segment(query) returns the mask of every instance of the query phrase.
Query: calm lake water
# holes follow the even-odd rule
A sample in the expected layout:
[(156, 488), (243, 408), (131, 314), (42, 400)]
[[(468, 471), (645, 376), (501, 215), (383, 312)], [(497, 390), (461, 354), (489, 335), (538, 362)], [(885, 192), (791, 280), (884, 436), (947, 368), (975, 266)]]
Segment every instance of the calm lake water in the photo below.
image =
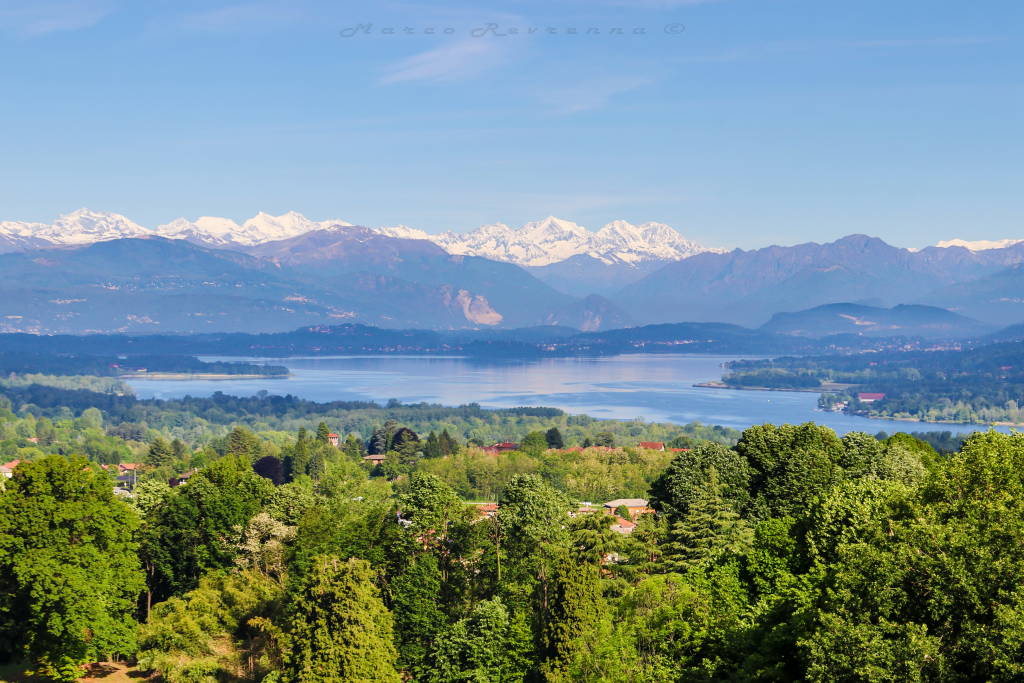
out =
[[(816, 410), (816, 393), (741, 391), (693, 387), (695, 383), (721, 379), (721, 364), (737, 356), (642, 354), (600, 358), (564, 358), (535, 361), (479, 361), (457, 357), (375, 356), (263, 359), (268, 363), (287, 366), (293, 374), (285, 379), (175, 380), (130, 379), (129, 383), (140, 398), (175, 398), (187, 395), (206, 396), (216, 391), (246, 397), (264, 390), (272, 394), (290, 394), (315, 401), (397, 399), (405, 403), (426, 402), (454, 405), (476, 402), (485, 407), (547, 406), (594, 417), (668, 422), (717, 424), (742, 429), (753, 424), (818, 422), (844, 434), (849, 431), (940, 431), (969, 432), (980, 428), (972, 425), (947, 425), (867, 419)], [(219, 358), (214, 360), (254, 360)]]

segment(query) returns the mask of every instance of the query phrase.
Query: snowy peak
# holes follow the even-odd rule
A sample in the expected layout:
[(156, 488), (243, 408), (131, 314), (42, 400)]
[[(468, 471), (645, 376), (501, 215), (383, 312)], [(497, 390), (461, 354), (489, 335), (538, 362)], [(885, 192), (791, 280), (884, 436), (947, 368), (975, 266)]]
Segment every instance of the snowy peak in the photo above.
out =
[(119, 214), (99, 212), (84, 208), (61, 216), (51, 224), (17, 221), (0, 222), (0, 253), (58, 246), (77, 246), (118, 239), (158, 236), (170, 239), (181, 239), (205, 246), (220, 248), (247, 247), (268, 242), (291, 238), (315, 230), (347, 228), (352, 225), (346, 221), (335, 219), (314, 222), (294, 210), (276, 217), (262, 211), (240, 225), (230, 218), (204, 216), (193, 220), (179, 218), (150, 230)]
[[(646, 261), (679, 260), (698, 253), (712, 250), (688, 240), (668, 225), (650, 222), (637, 225), (621, 220), (612, 221), (595, 232), (571, 221), (549, 216), (514, 228), (502, 223), (487, 224), (467, 233), (448, 232), (435, 235), (404, 225), (378, 227), (374, 231), (387, 237), (430, 241), (452, 254), (476, 256), (527, 266), (545, 266), (580, 255), (586, 255), (606, 263), (635, 265)], [(146, 228), (119, 214), (82, 209), (59, 217), (53, 224), (10, 221), (0, 223), (0, 253), (58, 246), (84, 245), (107, 240), (153, 236), (184, 240), (207, 247), (247, 250), (258, 245), (289, 239), (314, 231), (351, 229), (353, 224), (339, 219), (316, 221), (292, 210), (277, 217), (262, 211), (240, 224), (230, 218), (203, 216), (195, 219), (179, 218), (152, 229)]]
[(529, 222), (516, 230), (500, 223), (487, 225), (467, 233), (446, 233), (434, 237), (435, 241), (451, 253), (471, 255), (510, 262), (525, 266), (543, 266), (562, 261), (577, 255), (585, 254), (606, 263), (620, 263), (633, 264), (651, 260), (677, 260), (706, 251), (713, 251), (686, 239), (668, 225), (657, 223), (645, 223), (638, 226), (623, 220), (612, 221), (594, 233), (575, 223), (550, 216), (540, 221)]
[(983, 240), (972, 241), (968, 241), (959, 238), (939, 242), (935, 245), (940, 248), (959, 247), (965, 248), (971, 251), (983, 251), (995, 249), (1002, 249), (1019, 243), (1024, 242), (1024, 239)]
[(233, 220), (224, 218), (204, 216), (192, 221), (183, 218), (179, 218), (166, 224), (158, 226), (155, 230), (156, 234), (169, 239), (181, 239), (200, 244), (217, 247), (235, 244), (235, 236), (241, 231), (241, 227)]
[(117, 239), (143, 237), (151, 234), (148, 230), (119, 214), (96, 212), (84, 208), (61, 216), (52, 224), (35, 222), (9, 221), (0, 222), (0, 252), (16, 251), (55, 246), (73, 246)]
[(317, 230), (352, 226), (348, 222), (338, 219), (322, 221), (314, 221), (297, 212), (291, 211), (279, 216), (273, 216), (264, 212), (260, 212), (240, 225), (231, 219), (212, 217), (201, 217), (193, 221), (181, 218), (156, 228), (156, 234), (172, 239), (185, 239), (192, 242), (212, 247), (249, 246), (287, 239)]
[(589, 231), (575, 223), (550, 216), (540, 221), (529, 222), (517, 229), (499, 223), (486, 225), (468, 233), (456, 233), (448, 232), (433, 238), (437, 244), (453, 254), (478, 256), (530, 266), (547, 264), (563, 260), (579, 253), (585, 253), (592, 235)]
[(56, 245), (79, 245), (118, 239), (144, 237), (150, 234), (148, 230), (119, 214), (98, 212), (83, 208), (71, 213), (60, 216), (53, 224), (39, 228), (33, 236)]
[(534, 238), (549, 241), (570, 241), (576, 239), (587, 239), (591, 236), (587, 229), (573, 222), (560, 219), (553, 216), (549, 216), (543, 220), (527, 223), (519, 229), (520, 236), (527, 239)]
[(402, 239), (409, 239), (434, 241), (436, 236), (431, 235), (421, 230), (402, 225), (388, 226), (377, 228), (376, 232), (384, 236)]

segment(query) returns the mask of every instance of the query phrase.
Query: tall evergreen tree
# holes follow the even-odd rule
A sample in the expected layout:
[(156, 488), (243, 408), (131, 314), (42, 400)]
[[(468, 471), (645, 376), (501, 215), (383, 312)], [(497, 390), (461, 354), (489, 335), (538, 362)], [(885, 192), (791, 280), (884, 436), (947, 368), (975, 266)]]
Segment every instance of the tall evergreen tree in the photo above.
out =
[(541, 635), (544, 660), (542, 670), (546, 679), (560, 681), (599, 680), (586, 672), (594, 662), (593, 649), (599, 645), (597, 634), (605, 616), (606, 607), (600, 584), (600, 570), (596, 564), (578, 562), (566, 556), (558, 563), (548, 593), (541, 595), (540, 611), (542, 622)]
[(570, 524), (571, 538), (571, 546), (574, 557), (579, 561), (600, 565), (606, 555), (614, 550), (618, 544), (618, 535), (610, 528), (615, 518), (602, 512), (594, 512), (576, 516)]
[(347, 456), (352, 459), (357, 460), (361, 458), (365, 455), (365, 446), (361, 439), (357, 438), (356, 435), (350, 433), (347, 437), (345, 442), (344, 451)]
[(157, 436), (150, 444), (145, 460), (146, 464), (150, 465), (154, 467), (159, 467), (170, 464), (174, 459), (174, 454), (171, 446), (164, 438)]
[(374, 583), (373, 572), (368, 562), (355, 558), (344, 561), (336, 556), (319, 556), (291, 597), (285, 633), (287, 647), (283, 679), (292, 683), (346, 683), (360, 681), (380, 681), (398, 683), (401, 679), (395, 668), (397, 657), (393, 636), (393, 617), (384, 604)]
[(260, 457), (261, 453), (261, 444), (259, 439), (250, 431), (241, 427), (235, 427), (229, 435), (227, 441), (226, 454), (245, 458), (251, 463)]
[(330, 431), (326, 423), (321, 421), (317, 427), (315, 439), (318, 444), (328, 444)]
[(375, 429), (368, 444), (368, 450), (369, 454), (384, 454), (391, 450), (393, 437), (398, 428), (398, 424), (392, 420), (388, 420), (381, 426)]
[(443, 429), (438, 439), (442, 455), (448, 456), (457, 452), (459, 447), (458, 443), (452, 438), (447, 429)]
[(184, 462), (191, 456), (191, 452), (188, 446), (180, 438), (175, 438), (170, 445), (174, 460), (180, 462)]
[(401, 451), (405, 448), (419, 444), (420, 439), (414, 431), (406, 427), (399, 427), (393, 434), (389, 448), (391, 450)]
[(431, 458), (441, 457), (443, 455), (441, 449), (440, 443), (435, 433), (432, 430), (428, 435), (423, 447), (424, 457)]
[(398, 663), (401, 668), (412, 673), (415, 680), (419, 680), (429, 663), (428, 659), (437, 634), (448, 623), (437, 598), (442, 590), (442, 578), (437, 559), (433, 554), (420, 553), (391, 582), (390, 588), (391, 596), (390, 602), (395, 618), (395, 632), (399, 654)]
[(725, 551), (739, 551), (748, 546), (752, 538), (752, 531), (748, 524), (740, 518), (728, 501), (724, 499), (716, 470), (712, 468), (703, 494), (689, 506), (687, 512), (672, 525), (662, 564), (669, 570), (683, 572), (690, 568), (704, 564), (717, 558)]
[(318, 447), (313, 451), (308, 464), (306, 473), (314, 480), (318, 480), (326, 473), (327, 463), (326, 456), (322, 447)]
[(437, 638), (429, 668), (424, 678), (432, 683), (447, 683), (451, 681), (471, 681), (479, 683), (500, 683), (504, 681), (520, 680), (522, 672), (513, 670), (516, 663), (510, 650), (510, 620), (508, 611), (499, 598), (480, 602), (467, 617), (459, 621), (447, 629)]
[(557, 427), (551, 427), (545, 434), (546, 441), (549, 449), (563, 449), (565, 445), (563, 437), (560, 431)]
[(312, 454), (312, 446), (304, 428), (300, 428), (291, 454), (290, 465), (286, 471), (286, 477), (288, 481), (292, 481), (299, 476), (307, 474)]
[(36, 437), (40, 445), (49, 446), (56, 440), (56, 430), (51, 420), (46, 417), (42, 417), (36, 422), (35, 429)]

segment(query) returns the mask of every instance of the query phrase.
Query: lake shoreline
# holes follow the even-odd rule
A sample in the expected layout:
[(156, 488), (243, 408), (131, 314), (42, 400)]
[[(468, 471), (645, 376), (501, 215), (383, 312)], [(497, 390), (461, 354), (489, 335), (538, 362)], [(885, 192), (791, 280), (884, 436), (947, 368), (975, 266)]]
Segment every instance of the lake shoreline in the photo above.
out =
[(236, 380), (271, 379), (287, 379), (291, 374), (278, 375), (258, 374), (199, 373), (185, 373), (156, 372), (152, 373), (132, 373), (117, 375), (118, 379), (156, 380), (169, 381), (206, 380), (213, 381)]
[(757, 387), (755, 386), (739, 386), (729, 385), (723, 382), (716, 380), (694, 384), (693, 386), (699, 388), (722, 389), (741, 391), (766, 391), (783, 392), (806, 393), (826, 393), (847, 390), (856, 385), (836, 383), (825, 383), (818, 387), (808, 388)]
[[(750, 357), (730, 355), (633, 354), (610, 358), (548, 360), (526, 363), (481, 363), (471, 359), (386, 356), (302, 357), (273, 359), (291, 372), (287, 382), (265, 381), (282, 377), (243, 378), (235, 376), (209, 381), (194, 377), (161, 381), (148, 373), (126, 380), (139, 398), (171, 398), (211, 396), (215, 391), (244, 398), (264, 392), (318, 402), (346, 401), (387, 403), (391, 398), (404, 403), (433, 403), (450, 406), (476, 404), (497, 409), (524, 406), (545, 406), (596, 419), (635, 419), (684, 425), (692, 422), (741, 429), (757, 424), (797, 424), (812, 421), (834, 429), (838, 433), (857, 432), (950, 430), (957, 432), (973, 432), (986, 427), (903, 422), (819, 411), (814, 391), (713, 391), (697, 387), (721, 380), (722, 363)], [(236, 357), (205, 357), (212, 362), (233, 362)]]
[[(861, 414), (838, 411), (821, 410), (821, 412), (886, 421), (916, 423), (926, 425), (943, 425), (967, 427), (979, 427), (979, 431), (992, 427), (1024, 427), (1024, 423), (1005, 422), (967, 423), (948, 420), (931, 420), (913, 417), (900, 417), (875, 414)], [(692, 385), (698, 388), (723, 389), (739, 391), (783, 392), (792, 393), (826, 393), (847, 390), (855, 385), (828, 383), (816, 388), (778, 388), (768, 387), (734, 386), (728, 385), (720, 381), (709, 381)]]

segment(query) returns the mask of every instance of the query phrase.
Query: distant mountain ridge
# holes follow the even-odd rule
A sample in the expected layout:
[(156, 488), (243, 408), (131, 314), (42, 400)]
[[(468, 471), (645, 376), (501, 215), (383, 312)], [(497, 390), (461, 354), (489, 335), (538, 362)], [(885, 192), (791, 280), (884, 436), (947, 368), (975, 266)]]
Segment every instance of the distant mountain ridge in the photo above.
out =
[(875, 337), (918, 337), (936, 339), (953, 339), (984, 335), (993, 331), (993, 327), (942, 308), (920, 305), (899, 305), (887, 308), (846, 303), (834, 303), (796, 312), (776, 313), (760, 330), (771, 333), (816, 338), (845, 334), (852, 334)]
[(687, 239), (668, 225), (652, 222), (635, 225), (623, 220), (616, 220), (593, 232), (573, 222), (550, 216), (540, 221), (530, 222), (515, 229), (500, 223), (487, 225), (470, 232), (460, 233), (448, 232), (435, 236), (427, 236), (451, 253), (481, 256), (525, 266), (547, 266), (582, 254), (607, 264), (632, 264), (653, 260), (669, 261), (683, 259), (698, 253), (721, 250), (707, 248)]
[[(447, 232), (435, 235), (406, 226), (372, 228), (375, 232), (389, 237), (431, 241), (453, 255), (477, 256), (524, 266), (544, 266), (579, 255), (586, 255), (607, 264), (634, 264), (646, 261), (671, 261), (712, 250), (685, 238), (667, 224), (649, 222), (637, 226), (622, 220), (613, 221), (594, 233), (573, 222), (550, 217), (516, 228), (496, 223), (466, 233)], [(278, 217), (262, 212), (240, 224), (229, 218), (204, 216), (194, 220), (179, 218), (150, 230), (119, 214), (80, 209), (60, 217), (52, 224), (11, 221), (0, 223), (0, 251), (20, 251), (48, 246), (65, 246), (155, 235), (172, 239), (180, 239), (215, 248), (248, 248), (320, 230), (350, 228), (354, 224), (341, 219), (314, 221), (293, 210)]]
[[(764, 325), (773, 314), (841, 302), (852, 302), (885, 307), (917, 302), (947, 308), (957, 313), (994, 324), (1005, 325), (1024, 318), (1024, 300), (1020, 292), (1020, 265), (1024, 260), (1024, 242), (993, 250), (971, 251), (962, 247), (929, 247), (916, 252), (890, 245), (875, 237), (851, 235), (827, 244), (807, 243), (788, 247), (774, 246), (751, 251), (737, 250), (722, 254), (704, 253), (668, 264), (623, 289), (611, 298), (620, 308), (643, 322), (719, 321), (748, 325)], [(971, 296), (972, 283), (977, 283), (977, 296)]]
[[(81, 209), (50, 223), (0, 222), (0, 331), (63, 332), (129, 332), (284, 329), (343, 320), (392, 328), (461, 329), (561, 325), (587, 331), (681, 321), (730, 323), (753, 327), (768, 324), (773, 315), (838, 304), (886, 309), (909, 304), (931, 306), (1002, 328), (1024, 320), (1024, 241), (1007, 241), (1006, 246), (938, 246), (910, 251), (866, 235), (851, 235), (835, 241), (724, 252), (700, 248), (664, 224), (616, 221), (595, 232), (552, 216), (514, 229), (498, 223), (464, 234), (431, 235), (407, 226), (367, 228), (339, 219), (313, 221), (293, 211), (276, 217), (262, 212), (240, 224), (224, 218), (180, 219), (150, 230), (121, 215)], [(898, 319), (915, 311), (904, 307), (891, 314), (874, 311), (865, 319), (882, 329), (912, 327), (914, 322)], [(816, 322), (806, 316), (795, 324), (863, 335), (870, 326), (834, 320)], [(950, 329), (970, 327), (964, 320), (955, 319)]]
[(0, 332), (64, 333), (265, 332), (292, 329), (298, 326), (350, 321), (390, 328), (420, 327), (438, 329), (521, 327), (553, 321), (576, 328), (600, 329), (629, 319), (601, 297), (579, 300), (556, 291), (517, 266), (476, 257), (453, 256), (430, 242), (386, 237), (365, 228), (319, 230), (261, 245), (250, 254), (153, 236), (110, 240), (92, 244), (0, 255)]
[(957, 238), (938, 242), (935, 246), (940, 248), (957, 247), (962, 247), (972, 251), (981, 251), (1006, 248), (1024, 241), (1024, 239), (981, 240), (970, 241)]

